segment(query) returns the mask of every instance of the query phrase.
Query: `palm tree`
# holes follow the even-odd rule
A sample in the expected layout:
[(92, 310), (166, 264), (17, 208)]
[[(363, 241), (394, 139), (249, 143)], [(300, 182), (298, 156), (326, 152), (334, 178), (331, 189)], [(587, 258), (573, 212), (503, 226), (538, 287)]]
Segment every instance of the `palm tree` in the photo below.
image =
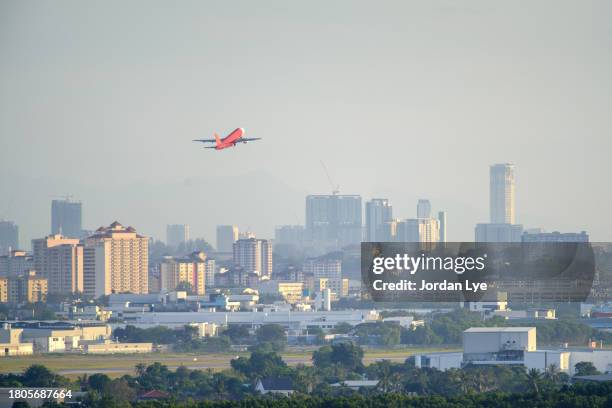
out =
[(541, 380), (541, 375), (540, 373), (537, 369), (533, 368), (527, 372), (526, 376), (528, 384), (534, 393), (539, 394), (539, 384)]
[(544, 374), (544, 378), (550, 381), (551, 383), (556, 384), (558, 383), (560, 375), (560, 373), (559, 369), (556, 364), (553, 363), (548, 366)]
[(143, 363), (139, 363), (135, 366), (135, 370), (138, 377), (142, 377), (145, 375), (147, 366)]
[(86, 373), (81, 376), (78, 377), (77, 376), (79, 385), (82, 391), (87, 390), (88, 384), (88, 376)]

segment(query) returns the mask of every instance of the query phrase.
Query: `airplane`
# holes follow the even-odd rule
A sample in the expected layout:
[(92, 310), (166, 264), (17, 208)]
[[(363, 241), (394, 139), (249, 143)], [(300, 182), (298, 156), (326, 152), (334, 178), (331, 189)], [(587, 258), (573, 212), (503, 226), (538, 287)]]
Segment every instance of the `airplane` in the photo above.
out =
[(244, 138), (245, 130), (242, 128), (238, 128), (233, 131), (227, 136), (221, 139), (215, 132), (215, 139), (196, 139), (192, 141), (207, 143), (215, 143), (215, 146), (205, 146), (205, 148), (220, 150), (230, 147), (235, 147), (237, 143), (246, 143), (252, 141), (259, 140), (262, 138)]

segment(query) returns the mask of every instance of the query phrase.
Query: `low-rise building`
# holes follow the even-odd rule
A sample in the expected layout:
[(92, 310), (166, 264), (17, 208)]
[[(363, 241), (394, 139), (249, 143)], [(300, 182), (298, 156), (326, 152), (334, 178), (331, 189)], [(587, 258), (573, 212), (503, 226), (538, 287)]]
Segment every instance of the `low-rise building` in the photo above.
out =
[(153, 350), (153, 343), (120, 343), (109, 341), (105, 341), (100, 343), (87, 343), (83, 345), (83, 352), (87, 354), (123, 354), (146, 353), (151, 353)]
[(0, 357), (17, 356), (29, 355), (33, 354), (33, 343), (26, 343), (22, 342), (22, 335), (23, 329), (17, 328), (12, 328), (9, 323), (5, 323), (0, 330)]

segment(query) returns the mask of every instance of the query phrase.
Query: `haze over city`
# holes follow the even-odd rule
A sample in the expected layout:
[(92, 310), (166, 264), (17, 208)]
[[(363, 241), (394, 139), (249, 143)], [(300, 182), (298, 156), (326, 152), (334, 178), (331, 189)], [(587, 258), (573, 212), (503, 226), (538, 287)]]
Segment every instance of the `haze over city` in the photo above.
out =
[[(42, 3), (7, 1), (0, 3), (0, 163), (0, 217), (19, 223), (21, 245), (29, 249), (30, 239), (49, 234), (50, 200), (69, 194), (83, 202), (83, 226), (91, 230), (116, 220), (162, 240), (168, 223), (190, 223), (193, 237), (204, 237), (213, 244), (216, 224), (235, 224), (271, 239), (276, 224), (304, 224), (304, 196), (331, 193), (332, 188), (319, 161), (323, 161), (340, 193), (390, 198), (397, 218), (415, 217), (417, 198), (430, 198), (434, 211), (448, 211), (448, 240), (473, 240), (475, 223), (488, 221), (488, 165), (502, 161), (516, 164), (516, 223), (553, 231), (588, 231), (592, 242), (610, 240), (612, 194), (605, 187), (609, 173), (612, 79), (610, 4), (603, 2), (537, 2), (525, 14), (524, 3), (456, 2), (348, 2), (287, 4), (281, 1), (267, 4), (186, 2), (179, 9), (162, 2), (86, 4), (78, 2)], [(263, 141), (220, 152), (204, 149), (190, 140), (230, 132), (237, 127), (245, 127), (248, 137), (264, 137)]]

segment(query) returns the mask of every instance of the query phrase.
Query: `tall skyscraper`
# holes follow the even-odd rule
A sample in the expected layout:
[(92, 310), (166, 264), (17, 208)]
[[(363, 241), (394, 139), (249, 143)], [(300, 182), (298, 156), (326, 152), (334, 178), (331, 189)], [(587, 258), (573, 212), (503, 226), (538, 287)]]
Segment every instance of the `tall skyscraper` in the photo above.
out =
[(306, 231), (307, 239), (315, 241), (334, 242), (338, 245), (342, 246), (361, 242), (362, 236), (362, 200), (360, 195), (310, 195), (306, 197)]
[(81, 202), (73, 201), (67, 199), (63, 200), (53, 200), (51, 208), (51, 235), (61, 234), (66, 237), (75, 238), (81, 237), (82, 233), (82, 206)]
[(216, 229), (216, 238), (217, 246), (216, 248), (218, 252), (226, 252), (231, 253), (233, 250), (233, 245), (239, 238), (239, 230), (237, 226), (231, 225), (219, 225)]
[(515, 224), (515, 190), (514, 165), (505, 163), (507, 164), (495, 164), (490, 166), (490, 223), (481, 223), (476, 225), (475, 230), (475, 242), (521, 242), (521, 237), (523, 229), (522, 225)]
[(181, 224), (174, 224), (170, 225), (167, 225), (166, 232), (166, 245), (173, 247), (178, 247), (182, 243), (189, 241), (190, 237), (190, 230), (189, 225)]
[(238, 239), (233, 245), (233, 261), (235, 265), (240, 267), (247, 273), (255, 272), (262, 277), (266, 276), (269, 277), (272, 275), (272, 245), (268, 240), (262, 239), (248, 238), (250, 239)]
[(417, 218), (421, 219), (422, 218), (431, 218), (431, 205), (429, 200), (427, 199), (419, 199), (417, 205)]
[(32, 240), (34, 268), (41, 277), (47, 278), (49, 293), (75, 293), (84, 291), (83, 274), (83, 246), (79, 244), (79, 240), (64, 237), (59, 235), (50, 235), (44, 238)]
[(389, 241), (389, 230), (387, 223), (391, 222), (393, 219), (392, 207), (388, 199), (376, 198), (366, 202), (365, 208), (366, 228), (366, 241), (371, 242), (380, 242)]
[(131, 227), (126, 227), (115, 221), (109, 227), (101, 227), (91, 236), (85, 239), (84, 258), (84, 290), (85, 294), (97, 297), (114, 293), (130, 292), (136, 294), (148, 294), (148, 247), (149, 239), (136, 233), (135, 229)]
[(0, 255), (9, 254), (9, 249), (18, 249), (19, 245), (19, 231), (18, 226), (14, 223), (10, 221), (4, 221), (0, 220)]
[(438, 211), (438, 217), (440, 234), (440, 242), (447, 242), (447, 213), (444, 211), (440, 211), (439, 213)]
[(506, 163), (507, 164), (495, 164), (490, 167), (490, 224), (515, 224), (515, 188), (514, 165)]

